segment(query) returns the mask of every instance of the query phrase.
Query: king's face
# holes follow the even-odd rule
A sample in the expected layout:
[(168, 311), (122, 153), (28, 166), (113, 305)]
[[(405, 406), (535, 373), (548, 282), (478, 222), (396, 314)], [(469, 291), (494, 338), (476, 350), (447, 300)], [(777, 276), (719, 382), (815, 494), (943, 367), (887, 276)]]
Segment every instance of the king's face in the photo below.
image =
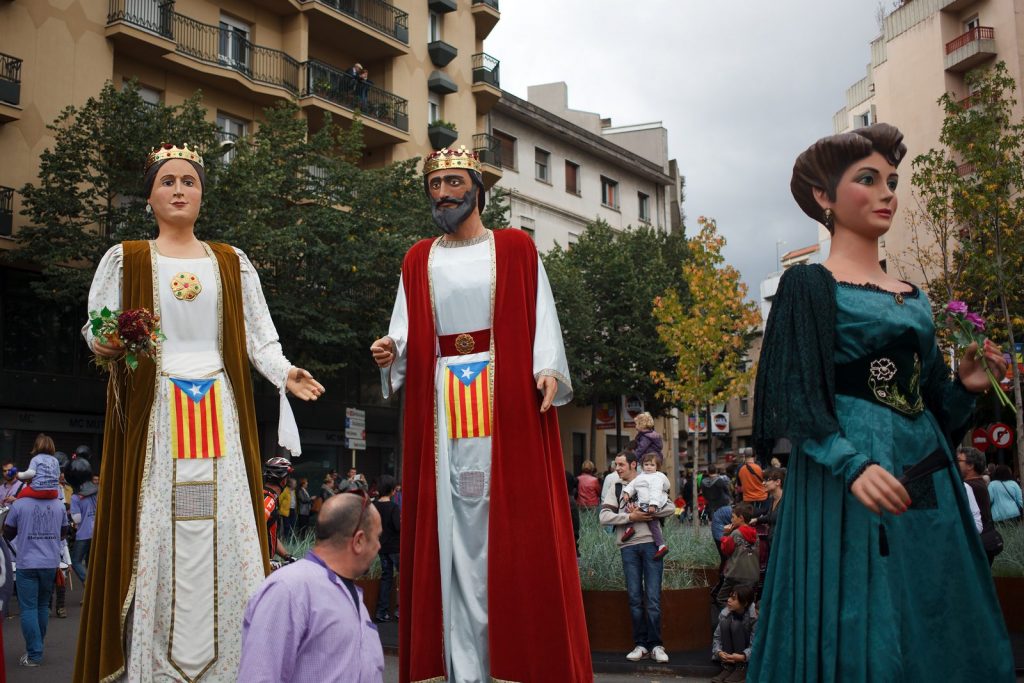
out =
[(472, 183), (468, 171), (461, 169), (443, 169), (432, 172), (426, 179), (431, 200), (437, 208), (445, 209), (458, 207), (466, 194), (472, 189)]

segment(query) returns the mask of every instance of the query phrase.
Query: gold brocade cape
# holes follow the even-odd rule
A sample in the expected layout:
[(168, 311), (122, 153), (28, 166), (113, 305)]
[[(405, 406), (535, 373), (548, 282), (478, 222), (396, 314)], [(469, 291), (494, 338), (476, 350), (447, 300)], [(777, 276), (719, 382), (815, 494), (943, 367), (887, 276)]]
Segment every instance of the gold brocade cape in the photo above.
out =
[[(91, 683), (110, 680), (124, 673), (126, 616), (134, 596), (138, 519), (141, 503), (140, 490), (145, 470), (151, 414), (157, 382), (155, 361), (140, 356), (138, 368), (131, 372), (120, 362), (115, 365), (108, 381), (103, 451), (94, 533), (90, 552), (89, 571), (79, 629), (74, 682)], [(223, 336), (223, 366), (234, 392), (241, 442), (265, 570), (269, 575), (268, 542), (261, 497), (263, 486), (252, 386), (246, 344), (240, 263), (237, 253), (226, 244), (209, 243), (220, 271), (222, 288)], [(149, 243), (145, 241), (123, 242), (122, 309), (154, 308), (153, 266)]]

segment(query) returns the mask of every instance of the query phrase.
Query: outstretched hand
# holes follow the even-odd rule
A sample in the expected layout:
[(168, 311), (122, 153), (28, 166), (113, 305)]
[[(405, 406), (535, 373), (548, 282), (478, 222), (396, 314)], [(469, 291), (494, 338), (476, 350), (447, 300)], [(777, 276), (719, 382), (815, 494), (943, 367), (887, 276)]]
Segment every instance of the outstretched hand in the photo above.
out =
[(306, 401), (315, 400), (325, 392), (325, 388), (320, 383), (315, 380), (309, 372), (300, 368), (294, 367), (289, 371), (286, 383), (286, 390), (298, 398)]
[(882, 510), (898, 515), (906, 511), (911, 502), (909, 495), (899, 480), (878, 464), (871, 464), (864, 471), (853, 483), (850, 488), (852, 494), (866, 507), (874, 513), (879, 514)]
[(395, 345), (393, 340), (386, 336), (374, 341), (370, 348), (374, 361), (380, 368), (387, 368), (395, 361)]
[(984, 360), (978, 358), (978, 343), (973, 343), (966, 348), (964, 355), (958, 367), (958, 372), (961, 382), (966, 389), (975, 393), (982, 393), (991, 388), (991, 383), (986, 372), (986, 366), (996, 379), (1004, 378), (1008, 366), (1000, 348), (987, 338), (984, 343)]
[(546, 412), (551, 406), (557, 392), (557, 380), (553, 377), (546, 375), (542, 375), (538, 380), (537, 385), (537, 389), (541, 392), (543, 397), (540, 409), (541, 414)]

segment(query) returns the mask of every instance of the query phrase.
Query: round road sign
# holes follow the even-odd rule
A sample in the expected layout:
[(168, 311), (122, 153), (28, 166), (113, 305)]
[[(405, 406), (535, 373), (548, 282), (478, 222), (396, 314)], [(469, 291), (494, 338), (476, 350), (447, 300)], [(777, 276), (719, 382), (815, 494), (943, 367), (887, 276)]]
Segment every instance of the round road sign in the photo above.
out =
[(1013, 431), (1009, 426), (1002, 423), (994, 423), (989, 430), (989, 437), (992, 443), (995, 447), (1000, 449), (1009, 447), (1013, 439)]

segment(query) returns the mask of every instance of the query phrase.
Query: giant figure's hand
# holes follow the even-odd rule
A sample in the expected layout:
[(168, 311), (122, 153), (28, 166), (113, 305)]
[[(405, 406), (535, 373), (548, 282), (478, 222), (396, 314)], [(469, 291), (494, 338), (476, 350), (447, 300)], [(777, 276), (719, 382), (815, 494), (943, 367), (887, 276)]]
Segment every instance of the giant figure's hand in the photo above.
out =
[(543, 399), (540, 408), (541, 413), (546, 412), (551, 406), (557, 392), (557, 381), (554, 377), (543, 375), (538, 379), (537, 388), (543, 395)]
[(977, 356), (977, 344), (973, 343), (966, 348), (964, 355), (958, 367), (958, 372), (961, 382), (966, 389), (975, 393), (982, 393), (991, 388), (991, 383), (986, 372), (986, 366), (996, 379), (1001, 379), (1006, 376), (1007, 364), (1000, 348), (990, 340), (986, 339), (984, 345), (984, 363)]
[(871, 464), (864, 471), (853, 483), (850, 488), (851, 492), (862, 504), (874, 513), (879, 514), (882, 509), (896, 515), (901, 514), (906, 511), (911, 501), (908, 493), (899, 480), (878, 464)]
[(320, 383), (315, 380), (309, 372), (300, 368), (294, 367), (289, 371), (286, 383), (286, 389), (295, 396), (306, 401), (315, 400), (326, 391)]
[(102, 343), (98, 338), (95, 338), (92, 343), (92, 347), (95, 354), (101, 356), (108, 358), (115, 358), (121, 355), (125, 352), (125, 348), (121, 343), (111, 344)]
[(370, 348), (375, 363), (381, 368), (388, 368), (395, 361), (395, 345), (393, 340), (389, 337), (385, 336), (375, 341)]

